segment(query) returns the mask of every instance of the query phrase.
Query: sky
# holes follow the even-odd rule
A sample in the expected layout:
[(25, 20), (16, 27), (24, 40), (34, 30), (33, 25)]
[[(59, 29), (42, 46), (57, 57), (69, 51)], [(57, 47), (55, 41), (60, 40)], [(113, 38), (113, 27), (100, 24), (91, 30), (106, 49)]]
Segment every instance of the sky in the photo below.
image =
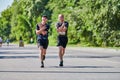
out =
[(0, 0), (0, 13), (4, 10), (9, 6), (11, 6), (11, 5), (14, 0)]

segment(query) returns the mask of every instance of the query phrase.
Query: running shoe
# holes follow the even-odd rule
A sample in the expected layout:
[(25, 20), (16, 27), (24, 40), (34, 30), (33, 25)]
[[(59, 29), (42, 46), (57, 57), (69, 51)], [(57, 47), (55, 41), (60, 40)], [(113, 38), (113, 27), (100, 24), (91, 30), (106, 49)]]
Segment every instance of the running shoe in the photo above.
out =
[(63, 66), (63, 61), (60, 61), (60, 62), (59, 66)]
[(44, 68), (44, 62), (41, 62), (41, 68)]

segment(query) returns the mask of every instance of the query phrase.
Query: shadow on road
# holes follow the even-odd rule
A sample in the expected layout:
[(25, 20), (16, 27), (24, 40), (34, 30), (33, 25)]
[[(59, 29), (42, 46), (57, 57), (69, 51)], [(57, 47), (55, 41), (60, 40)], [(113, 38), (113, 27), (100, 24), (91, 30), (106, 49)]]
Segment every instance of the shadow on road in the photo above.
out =
[(61, 67), (57, 66), (51, 66), (47, 68), (114, 68), (111, 66), (65, 66)]
[(20, 59), (25, 58), (40, 58), (37, 56), (0, 56), (0, 59), (19, 59), (22, 58)]
[[(66, 56), (63, 58), (92, 58), (90, 59), (95, 58), (107, 58), (120, 57), (120, 56), (79, 56), (75, 55), (77, 56)], [(8, 55), (10, 56), (0, 56), (0, 59), (16, 59), (29, 58), (38, 58), (40, 57), (36, 55), (34, 56), (25, 56), (27, 55), (21, 56), (12, 56)], [(58, 56), (46, 56), (46, 58), (50, 59), (51, 58), (58, 58)], [(26, 53), (24, 54), (28, 54), (30, 53)], [(20, 54), (19, 52), (18, 54)], [(32, 52), (31, 54), (33, 54)], [(1, 53), (0, 52), (0, 54), (1, 54)], [(14, 52), (14, 54), (15, 54), (15, 53)], [(17, 53), (16, 52), (16, 54), (17, 54)]]
[(25, 53), (17, 52), (9, 52), (5, 51), (7, 52), (0, 52), (0, 54), (9, 54), (7, 55), (12, 54), (19, 54), (17, 55), (22, 54), (29, 54), (27, 55), (32, 54), (39, 54), (35, 52), (23, 52)]

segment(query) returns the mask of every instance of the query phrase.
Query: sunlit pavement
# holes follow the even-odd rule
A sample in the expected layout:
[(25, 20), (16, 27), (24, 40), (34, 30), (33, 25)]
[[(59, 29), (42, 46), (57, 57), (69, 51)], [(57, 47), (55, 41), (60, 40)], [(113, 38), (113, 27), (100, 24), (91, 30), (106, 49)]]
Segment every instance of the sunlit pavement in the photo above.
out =
[(112, 49), (98, 48), (94, 48), (72, 47), (67, 47), (65, 56), (64, 57), (64, 67), (59, 67), (59, 60), (58, 53), (58, 49), (56, 46), (52, 47), (48, 47), (45, 63), (45, 68), (40, 68), (39, 51), (36, 45), (25, 45), (25, 47), (20, 47), (17, 45), (13, 44), (9, 46), (6, 46), (5, 44), (1, 47), (0, 48), (0, 80), (120, 80), (120, 49)]

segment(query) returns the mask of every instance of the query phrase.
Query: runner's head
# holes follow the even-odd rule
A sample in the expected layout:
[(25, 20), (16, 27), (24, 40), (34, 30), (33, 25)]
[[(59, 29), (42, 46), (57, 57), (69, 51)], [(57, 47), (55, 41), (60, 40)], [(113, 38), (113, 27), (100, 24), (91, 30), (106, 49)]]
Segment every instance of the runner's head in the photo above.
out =
[(42, 22), (44, 25), (47, 21), (48, 20), (46, 15), (43, 15), (42, 18)]
[(63, 14), (59, 14), (58, 18), (60, 22), (63, 22), (64, 20), (64, 15)]

